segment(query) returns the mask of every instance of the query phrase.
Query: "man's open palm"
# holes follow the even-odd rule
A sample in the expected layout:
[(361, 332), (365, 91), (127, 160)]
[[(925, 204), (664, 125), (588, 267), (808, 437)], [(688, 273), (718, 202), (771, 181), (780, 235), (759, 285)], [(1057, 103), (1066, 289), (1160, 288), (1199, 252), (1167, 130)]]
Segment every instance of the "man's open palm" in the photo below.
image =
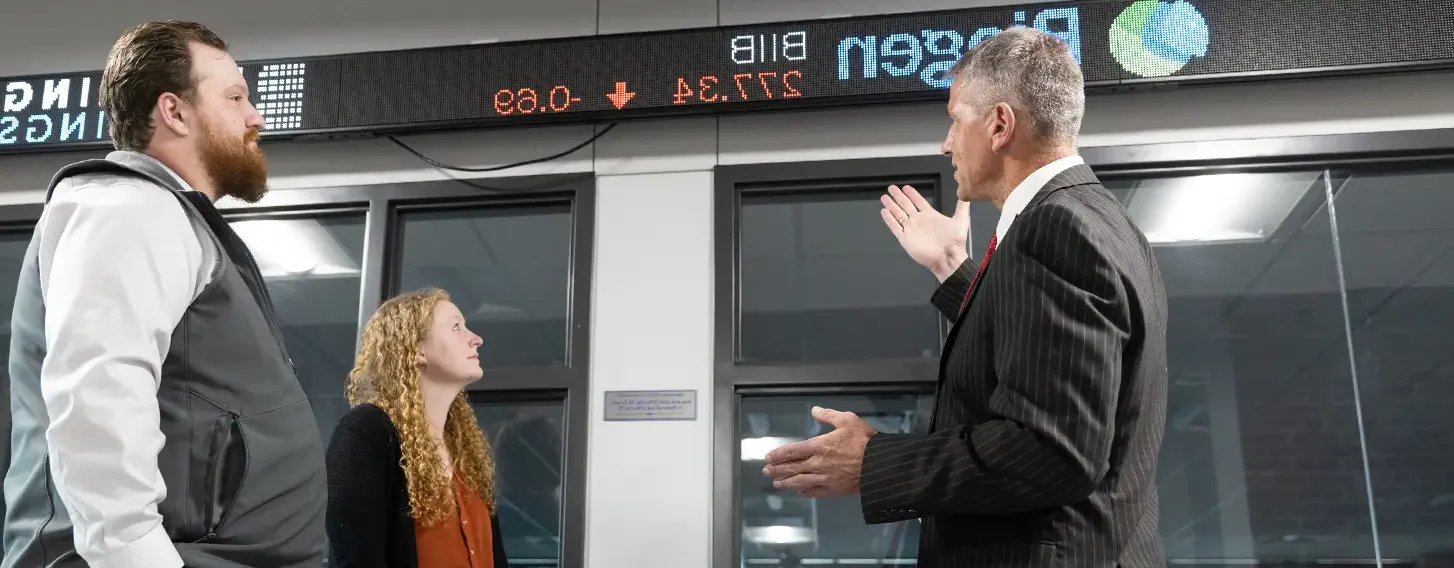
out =
[(886, 195), (881, 197), (882, 205), (881, 214), (886, 225), (896, 238), (901, 246), (916, 262), (932, 271), (941, 278), (954, 270), (967, 257), (966, 242), (970, 224), (968, 202), (958, 201), (953, 217), (940, 213), (911, 186), (890, 186)]

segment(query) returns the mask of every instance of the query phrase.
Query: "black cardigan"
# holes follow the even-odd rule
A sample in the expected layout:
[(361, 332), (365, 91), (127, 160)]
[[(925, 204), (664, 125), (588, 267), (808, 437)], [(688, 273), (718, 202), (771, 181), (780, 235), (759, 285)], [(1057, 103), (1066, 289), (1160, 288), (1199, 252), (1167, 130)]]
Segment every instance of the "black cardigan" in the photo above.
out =
[[(344, 415), (336, 427), (327, 451), (328, 499), (326, 523), (330, 547), (330, 568), (431, 568), (418, 565), (414, 521), (411, 516), (405, 475), (401, 462), (401, 448), (396, 429), (385, 412), (376, 406), (363, 403)], [(508, 568), (509, 564), (505, 553), (497, 516), (492, 513), (494, 567)]]

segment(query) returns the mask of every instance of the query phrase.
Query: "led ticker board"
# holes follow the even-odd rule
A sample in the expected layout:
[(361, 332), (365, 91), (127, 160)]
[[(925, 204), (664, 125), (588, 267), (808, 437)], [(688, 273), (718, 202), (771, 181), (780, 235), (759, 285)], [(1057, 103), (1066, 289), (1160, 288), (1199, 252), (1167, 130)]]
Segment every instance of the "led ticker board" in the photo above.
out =
[[(1031, 26), (1064, 39), (1082, 66), (1088, 90), (1341, 75), (1454, 67), (1454, 34), (1449, 34), (1449, 0), (1118, 0), (1089, 0), (902, 14), (341, 55), (242, 63), (256, 103), (268, 121), (267, 138), (401, 132), (577, 121), (610, 121), (641, 117), (920, 100), (942, 100), (949, 82), (943, 74), (965, 50), (1011, 26)], [(0, 153), (36, 151), (105, 144), (104, 114), (97, 107), (98, 72), (0, 80)]]
[[(106, 117), (100, 106), (98, 92), (101, 74), (97, 72), (0, 80), (0, 153), (8, 153), (109, 145)], [(279, 62), (263, 64), (244, 64), (241, 69), (252, 91), (251, 100), (265, 117), (265, 131), (275, 133), (297, 131), (303, 127), (305, 62)]]

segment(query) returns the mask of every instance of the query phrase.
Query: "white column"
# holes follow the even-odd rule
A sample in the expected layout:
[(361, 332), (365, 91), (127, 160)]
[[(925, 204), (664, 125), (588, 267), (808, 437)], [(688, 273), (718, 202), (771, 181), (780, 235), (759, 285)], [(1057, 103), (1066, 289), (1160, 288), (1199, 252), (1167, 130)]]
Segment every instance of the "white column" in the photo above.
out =
[[(586, 566), (590, 568), (705, 568), (710, 566), (712, 521), (713, 215), (712, 207), (713, 175), (708, 171), (599, 176), (597, 184), (591, 335), (591, 404), (586, 517)], [(604, 392), (624, 390), (696, 390), (696, 420), (609, 422), (603, 421)]]

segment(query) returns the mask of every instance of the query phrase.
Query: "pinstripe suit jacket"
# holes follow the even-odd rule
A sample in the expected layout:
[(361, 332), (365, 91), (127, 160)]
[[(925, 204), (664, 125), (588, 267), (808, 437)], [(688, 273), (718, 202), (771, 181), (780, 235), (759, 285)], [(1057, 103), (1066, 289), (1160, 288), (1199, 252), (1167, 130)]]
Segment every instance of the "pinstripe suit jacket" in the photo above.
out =
[[(1056, 176), (1036, 195), (1004, 235), (974, 290), (968, 290), (979, 262), (969, 260), (935, 292), (932, 302), (954, 323), (943, 350), (935, 409), (928, 435), (875, 434), (865, 450), (860, 481), (863, 513), (869, 524), (922, 518), (919, 566), (927, 568), (1056, 567), (1165, 567), (1159, 532), (1155, 472), (1165, 419), (1168, 372), (1165, 340), (1167, 307), (1161, 275), (1149, 244), (1118, 200), (1101, 185), (1088, 166), (1077, 165)], [(968, 306), (959, 309), (968, 291)]]

